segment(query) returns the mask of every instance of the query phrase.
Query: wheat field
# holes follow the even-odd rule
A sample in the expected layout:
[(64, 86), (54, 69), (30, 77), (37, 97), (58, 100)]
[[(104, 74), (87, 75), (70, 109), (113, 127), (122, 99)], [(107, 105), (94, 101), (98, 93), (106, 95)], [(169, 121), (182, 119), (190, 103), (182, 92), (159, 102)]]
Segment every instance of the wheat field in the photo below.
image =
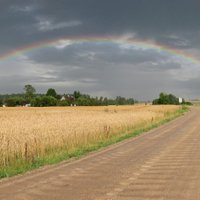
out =
[(55, 151), (64, 150), (69, 151), (76, 148), (93, 144), (98, 141), (107, 139), (116, 134), (128, 133), (128, 131), (143, 127), (160, 120), (179, 109), (179, 106), (163, 106), (141, 105), (136, 105), (132, 106), (118, 106), (96, 107), (66, 107), (44, 108), (0, 108), (0, 167), (3, 167), (13, 165), (20, 160), (27, 162), (34, 162), (35, 159), (42, 157)]

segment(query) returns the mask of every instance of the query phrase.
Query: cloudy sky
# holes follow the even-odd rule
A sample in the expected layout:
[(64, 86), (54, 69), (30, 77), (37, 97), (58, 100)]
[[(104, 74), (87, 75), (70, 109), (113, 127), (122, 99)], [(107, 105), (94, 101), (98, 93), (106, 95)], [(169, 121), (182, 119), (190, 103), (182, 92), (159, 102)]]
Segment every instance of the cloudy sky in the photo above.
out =
[[(150, 100), (156, 97), (162, 91), (189, 99), (200, 98), (200, 61), (192, 62), (186, 57), (177, 55), (160, 49), (156, 49), (144, 44), (153, 44), (168, 47), (198, 58), (200, 54), (200, 0), (195, 0), (0, 0), (0, 93), (15, 93), (22, 92), (24, 84), (32, 84), (40, 92), (45, 92), (48, 88), (53, 87), (60, 93), (69, 93), (76, 90), (96, 96), (105, 96), (114, 97), (118, 95), (135, 98), (141, 100)], [(28, 51), (18, 52), (19, 54), (2, 59), (2, 55), (17, 49), (52, 40), (56, 42)], [(90, 40), (83, 42), (78, 38), (115, 38), (115, 42), (107, 40)], [(129, 41), (142, 41), (141, 45), (129, 43)]]

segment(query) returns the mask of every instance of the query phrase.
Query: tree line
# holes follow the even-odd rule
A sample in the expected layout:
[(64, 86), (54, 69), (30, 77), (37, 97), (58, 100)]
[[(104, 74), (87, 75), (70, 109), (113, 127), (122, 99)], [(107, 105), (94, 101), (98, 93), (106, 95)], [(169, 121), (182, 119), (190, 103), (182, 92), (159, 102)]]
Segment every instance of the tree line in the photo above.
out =
[(36, 93), (36, 89), (31, 85), (25, 85), (24, 88), (24, 93), (20, 94), (0, 95), (0, 106), (6, 106), (10, 107), (23, 106), (42, 107), (51, 106), (71, 106), (69, 105), (78, 106), (96, 106), (117, 105), (133, 105), (136, 101), (132, 98), (127, 98), (119, 96), (118, 95), (115, 99), (104, 97), (91, 97), (91, 96), (87, 94), (83, 94), (79, 91), (74, 91), (73, 94), (65, 94), (63, 95), (57, 94), (56, 90), (52, 88), (49, 88), (46, 93), (47, 94), (38, 94)]
[(179, 101), (179, 97), (178, 99), (175, 95), (171, 94), (167, 94), (162, 92), (161, 94), (160, 92), (159, 98), (153, 100), (152, 104), (155, 105), (177, 105), (181, 104), (190, 105), (192, 104), (190, 102), (186, 102), (183, 98), (181, 98), (181, 102)]
[[(119, 105), (132, 105), (138, 102), (135, 99), (118, 96), (114, 99), (105, 97), (93, 97), (87, 94), (83, 94), (79, 91), (75, 91), (71, 94), (67, 94), (61, 95), (57, 93), (55, 89), (51, 88), (47, 90), (46, 94), (38, 94), (36, 93), (36, 89), (31, 85), (25, 85), (23, 89), (25, 93), (18, 94), (14, 94), (0, 95), (0, 106), (6, 106), (10, 107), (23, 106), (42, 107), (51, 106), (96, 106)], [(167, 94), (162, 92), (161, 94), (160, 92), (159, 98), (153, 100), (152, 103), (154, 105), (168, 105), (166, 104), (175, 105), (184, 104), (191, 105), (191, 102), (186, 102), (183, 98), (181, 103), (180, 101), (179, 103), (179, 98), (172, 94)]]

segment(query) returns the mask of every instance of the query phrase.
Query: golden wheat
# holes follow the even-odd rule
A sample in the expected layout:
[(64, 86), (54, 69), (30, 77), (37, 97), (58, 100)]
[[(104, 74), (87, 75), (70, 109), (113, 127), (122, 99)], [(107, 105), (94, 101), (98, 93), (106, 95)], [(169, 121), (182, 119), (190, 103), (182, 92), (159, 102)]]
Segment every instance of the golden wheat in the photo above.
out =
[(92, 144), (102, 139), (108, 138), (114, 134), (125, 132), (136, 128), (141, 127), (164, 118), (169, 113), (175, 112), (180, 107), (176, 106), (162, 106), (140, 105), (135, 106), (118, 106), (96, 107), (66, 107), (44, 108), (0, 108), (0, 167), (11, 165), (18, 160), (32, 161), (35, 158), (45, 156), (46, 153), (58, 149), (64, 149), (69, 150), (86, 145)]

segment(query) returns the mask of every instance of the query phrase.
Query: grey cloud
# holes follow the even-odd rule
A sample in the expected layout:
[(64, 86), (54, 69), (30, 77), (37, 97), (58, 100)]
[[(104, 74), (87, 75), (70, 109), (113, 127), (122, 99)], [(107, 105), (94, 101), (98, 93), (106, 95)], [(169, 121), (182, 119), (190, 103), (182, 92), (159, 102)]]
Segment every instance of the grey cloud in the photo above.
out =
[(16, 12), (21, 12), (28, 13), (33, 11), (37, 8), (33, 5), (22, 5), (24, 6), (16, 5), (12, 5), (14, 6), (10, 6), (11, 12), (13, 11)]
[[(5, 0), (1, 2), (1, 8), (8, 7), (15, 7), (27, 10), (31, 5), (35, 5), (36, 8), (32, 14), (29, 11), (29, 15), (9, 12), (8, 9), (1, 9), (0, 20), (1, 24), (4, 28), (5, 31), (9, 31), (10, 27), (29, 26), (29, 32), (34, 31), (34, 38), (38, 40), (54, 38), (54, 37), (86, 35), (103, 35), (122, 34), (128, 32), (137, 32), (140, 37), (145, 38), (153, 38), (162, 42), (165, 43), (165, 39), (159, 38), (162, 35), (178, 34), (181, 32), (185, 32), (194, 33), (200, 29), (198, 21), (200, 17), (199, 8), (200, 2), (196, 0), (177, 0), (173, 1), (157, 0), (153, 0), (150, 2), (143, 0), (123, 0), (113, 1), (115, 0), (105, 1), (87, 0), (83, 1), (77, 0), (68, 0), (64, 1), (60, 0), (55, 1), (51, 0), (35, 1), (33, 0), (28, 2), (24, 0), (14, 1), (10, 0), (6, 1)], [(45, 34), (40, 32), (35, 32), (35, 22), (34, 18), (42, 16), (46, 19), (55, 19), (57, 25), (53, 24), (55, 26), (64, 26), (63, 22), (81, 21), (84, 25), (76, 28), (75, 30), (62, 30), (58, 33)], [(18, 39), (22, 44), (34, 42), (32, 34), (26, 35), (23, 29), (18, 31), (17, 35)], [(16, 31), (14, 30), (8, 35), (4, 34), (5, 38), (14, 35), (16, 36)], [(19, 44), (11, 40), (13, 46), (18, 45)], [(179, 42), (178, 46), (184, 46), (184, 45)], [(191, 36), (189, 40), (193, 40)]]
[(180, 36), (179, 37), (174, 35), (170, 35), (168, 36), (163, 36), (163, 37), (161, 36), (156, 39), (156, 42), (159, 43), (157, 44), (162, 43), (172, 48), (181, 49), (188, 49), (192, 48), (192, 41), (190, 41), (187, 39)]
[(75, 20), (59, 22), (54, 22), (54, 21), (50, 19), (46, 19), (42, 17), (36, 17), (37, 22), (36, 27), (37, 27), (39, 31), (51, 31), (59, 29), (74, 27), (78, 26), (82, 24), (81, 21)]
[(96, 63), (107, 64), (111, 64), (115, 63), (122, 64), (131, 64), (133, 65), (139, 63), (156, 63), (160, 61), (164, 61), (169, 59), (169, 55), (164, 54), (151, 49), (141, 50), (143, 49), (122, 49), (120, 45), (109, 43), (95, 43), (88, 44), (90, 43), (78, 43), (72, 44), (63, 49), (59, 49), (52, 47), (35, 51), (28, 54), (29, 58), (36, 62), (47, 63), (51, 63), (63, 65), (67, 64), (78, 65), (88, 65), (86, 66), (95, 65)]
[(164, 72), (172, 70), (180, 70), (182, 67), (180, 63), (170, 62), (166, 61), (168, 62), (159, 62), (153, 63), (155, 62), (151, 63), (153, 62), (147, 63), (149, 62), (141, 64), (138, 66), (139, 70), (147, 72), (149, 71), (154, 72), (160, 72), (158, 71)]

